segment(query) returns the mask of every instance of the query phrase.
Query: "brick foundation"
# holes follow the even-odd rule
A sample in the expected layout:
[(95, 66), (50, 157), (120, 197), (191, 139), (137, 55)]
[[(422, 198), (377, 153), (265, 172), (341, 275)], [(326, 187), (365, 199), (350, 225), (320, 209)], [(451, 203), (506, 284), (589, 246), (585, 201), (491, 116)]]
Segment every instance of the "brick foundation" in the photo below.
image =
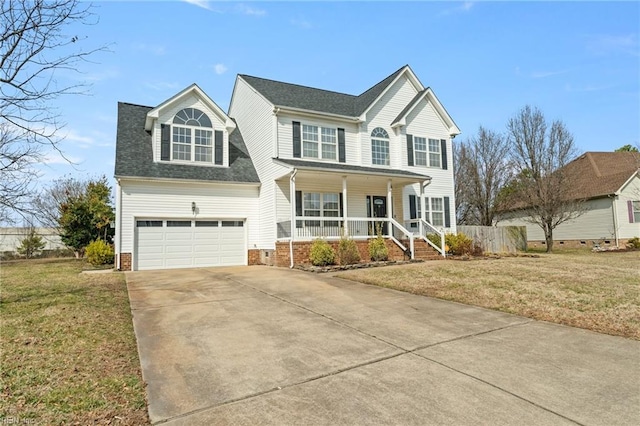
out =
[[(298, 241), (293, 243), (293, 250), (294, 264), (310, 264), (309, 260), (310, 252), (313, 241)], [(290, 267), (290, 257), (289, 242), (276, 242), (275, 258), (274, 265), (280, 267)], [(385, 238), (385, 243), (387, 247), (389, 255), (389, 260), (398, 261), (410, 259), (406, 256), (400, 247), (391, 240)], [(368, 240), (355, 240), (360, 255), (361, 261), (365, 262), (369, 260)], [(337, 252), (339, 241), (336, 240), (327, 241)], [(428, 251), (423, 260), (438, 258)], [(419, 242), (416, 240), (416, 258), (421, 259), (424, 257), (418, 255), (418, 248)]]
[(131, 259), (131, 253), (121, 253), (120, 256), (120, 270), (123, 271), (130, 271), (132, 270)]
[(262, 264), (261, 259), (261, 251), (258, 249), (249, 249), (248, 252), (248, 264), (249, 266)]

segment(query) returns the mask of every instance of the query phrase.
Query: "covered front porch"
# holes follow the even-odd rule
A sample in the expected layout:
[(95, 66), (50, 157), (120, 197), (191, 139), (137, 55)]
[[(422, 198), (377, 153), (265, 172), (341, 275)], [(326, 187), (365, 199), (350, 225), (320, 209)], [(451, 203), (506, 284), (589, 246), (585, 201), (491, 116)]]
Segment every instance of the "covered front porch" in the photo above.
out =
[(291, 171), (276, 179), (276, 222), (278, 243), (289, 242), (292, 262), (294, 258), (294, 243), (311, 241), (320, 237), (330, 241), (346, 236), (357, 241), (363, 241), (380, 234), (400, 249), (407, 258), (415, 259), (415, 243), (418, 239), (432, 246), (444, 256), (444, 250), (433, 244), (426, 238), (427, 234), (439, 234), (444, 239), (444, 233), (419, 217), (413, 217), (407, 210), (405, 188), (412, 185), (419, 194), (415, 201), (421, 203), (420, 211), (425, 212), (425, 189), (432, 179), (428, 176), (399, 170), (329, 164), (320, 164), (294, 160), (286, 160)]

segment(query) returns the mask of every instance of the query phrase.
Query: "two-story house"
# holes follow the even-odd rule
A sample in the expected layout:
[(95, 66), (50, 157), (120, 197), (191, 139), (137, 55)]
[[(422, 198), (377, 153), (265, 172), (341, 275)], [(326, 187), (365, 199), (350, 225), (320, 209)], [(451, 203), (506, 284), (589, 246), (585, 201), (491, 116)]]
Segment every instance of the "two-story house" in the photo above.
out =
[(336, 242), (343, 234), (355, 239), (365, 258), (367, 240), (378, 232), (384, 236), (393, 257), (415, 257), (417, 245), (427, 245), (427, 233), (455, 232), (452, 140), (460, 131), (430, 88), (424, 87), (407, 65), (357, 96), (238, 74), (227, 115), (195, 84), (154, 108), (119, 103), (116, 158), (117, 200), (116, 250), (120, 270), (268, 263), (284, 267), (307, 261), (311, 241), (319, 237)]

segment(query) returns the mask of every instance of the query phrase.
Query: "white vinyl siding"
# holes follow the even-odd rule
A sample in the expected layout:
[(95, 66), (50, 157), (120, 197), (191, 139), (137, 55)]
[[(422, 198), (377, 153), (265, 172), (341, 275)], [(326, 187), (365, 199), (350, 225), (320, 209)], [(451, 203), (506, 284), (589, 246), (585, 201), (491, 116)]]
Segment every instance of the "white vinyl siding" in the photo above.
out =
[[(173, 119), (178, 112), (186, 108), (194, 108), (204, 112), (211, 121), (214, 129), (225, 129), (225, 122), (201, 100), (194, 95), (190, 95), (178, 102), (163, 110), (159, 117), (155, 122), (152, 134), (154, 150), (154, 161), (160, 161), (161, 155), (161, 124), (168, 124), (172, 127), (171, 134), (172, 145), (171, 150), (171, 157), (177, 160), (190, 161), (194, 165), (200, 166), (221, 167), (213, 164), (213, 153), (210, 161), (193, 161), (194, 157), (194, 149), (189, 147), (189, 160), (187, 160), (186, 148), (180, 148), (175, 152), (173, 144), (174, 128), (186, 128), (179, 125), (173, 125)], [(223, 130), (223, 161), (222, 166), (229, 167), (228, 154), (229, 150), (228, 145), (229, 135), (227, 131)], [(198, 150), (200, 158), (207, 155), (208, 151), (205, 147)], [(193, 148), (193, 132), (189, 142)], [(176, 157), (176, 152), (180, 152), (177, 156)], [(211, 132), (213, 130), (205, 129)]]
[[(235, 184), (157, 182), (122, 179), (120, 183), (122, 191), (120, 202), (122, 206), (119, 221), (120, 246), (119, 253), (134, 253), (135, 220), (166, 220), (187, 221), (196, 219), (237, 220), (245, 221), (247, 240), (247, 247), (252, 248), (259, 242), (260, 220), (258, 201), (259, 186)], [(192, 203), (196, 204), (196, 215), (192, 211)]]

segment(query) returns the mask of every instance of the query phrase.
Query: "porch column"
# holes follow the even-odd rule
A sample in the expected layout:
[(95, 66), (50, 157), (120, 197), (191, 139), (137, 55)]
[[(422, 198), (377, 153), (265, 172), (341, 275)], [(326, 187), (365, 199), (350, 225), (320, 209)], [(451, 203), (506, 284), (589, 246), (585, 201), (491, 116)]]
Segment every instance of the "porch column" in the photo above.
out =
[(348, 218), (347, 203), (347, 177), (346, 175), (342, 177), (342, 201), (343, 213), (342, 211), (343, 219), (343, 225), (344, 235), (347, 236), (349, 235), (348, 227), (348, 223), (347, 216)]
[(425, 235), (422, 221), (425, 220), (426, 209), (425, 190), (425, 183), (421, 182), (420, 185), (420, 210), (421, 212), (420, 217), (419, 228), (420, 234), (421, 236)]
[[(387, 183), (387, 217), (390, 221), (393, 217), (392, 196), (392, 182), (390, 178)], [(388, 228), (388, 232), (390, 237), (392, 234), (392, 228), (391, 224), (389, 223)]]
[(297, 173), (297, 169), (294, 169), (291, 174), (290, 181), (290, 209), (291, 207), (290, 234), (289, 248), (290, 254), (290, 268), (293, 268), (294, 264), (293, 249), (293, 243), (296, 230), (296, 223), (295, 219), (296, 213), (296, 194), (295, 177)]

